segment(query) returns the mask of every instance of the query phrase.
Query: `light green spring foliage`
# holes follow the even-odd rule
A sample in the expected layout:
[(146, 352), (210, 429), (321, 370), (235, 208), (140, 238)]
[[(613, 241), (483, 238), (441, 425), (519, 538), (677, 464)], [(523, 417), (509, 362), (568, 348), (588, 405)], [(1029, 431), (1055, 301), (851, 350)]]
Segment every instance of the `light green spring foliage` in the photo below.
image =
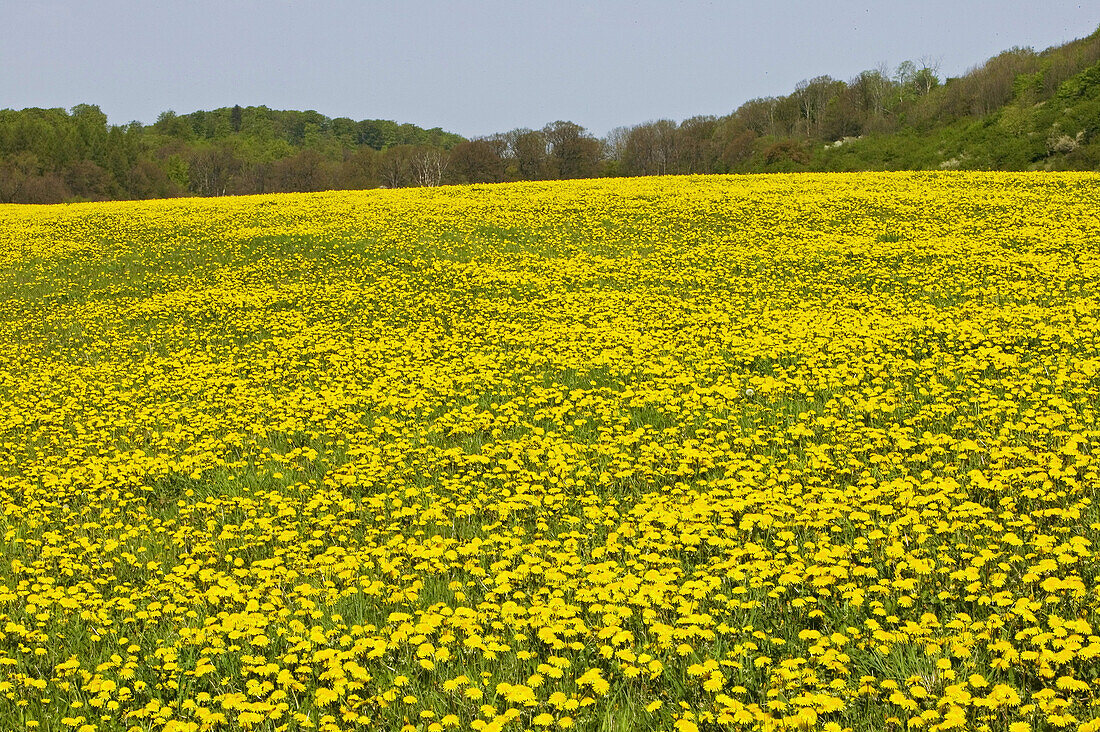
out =
[(1097, 467), (1100, 384), (1100, 176), (1083, 174), (862, 174), (661, 178), (0, 209), (0, 728), (49, 730), (636, 729), (1095, 729), (1100, 712)]

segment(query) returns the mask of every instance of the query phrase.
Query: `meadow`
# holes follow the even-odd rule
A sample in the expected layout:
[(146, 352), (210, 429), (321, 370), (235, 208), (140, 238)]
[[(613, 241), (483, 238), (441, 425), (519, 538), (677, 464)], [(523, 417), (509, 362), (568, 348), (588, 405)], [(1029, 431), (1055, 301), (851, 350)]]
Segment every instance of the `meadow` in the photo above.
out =
[(1100, 426), (1100, 174), (866, 173), (604, 180), (0, 208), (0, 728), (61, 732), (253, 730), (1006, 730), (1100, 730)]

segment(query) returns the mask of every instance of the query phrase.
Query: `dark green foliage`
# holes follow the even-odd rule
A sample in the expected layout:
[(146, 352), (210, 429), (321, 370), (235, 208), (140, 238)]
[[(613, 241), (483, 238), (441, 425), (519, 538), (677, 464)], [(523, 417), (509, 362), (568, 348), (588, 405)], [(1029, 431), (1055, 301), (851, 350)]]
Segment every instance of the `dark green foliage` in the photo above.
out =
[(384, 120), (330, 119), (315, 111), (279, 111), (261, 107), (228, 107), (182, 115), (166, 111), (151, 125), (111, 126), (102, 111), (94, 105), (78, 105), (71, 110), (49, 109), (0, 110), (0, 202), (51, 203), (66, 201), (323, 190), (333, 188), (366, 188), (381, 185), (377, 155), (390, 147), (407, 146), (418, 155), (451, 149), (464, 138), (452, 133)]

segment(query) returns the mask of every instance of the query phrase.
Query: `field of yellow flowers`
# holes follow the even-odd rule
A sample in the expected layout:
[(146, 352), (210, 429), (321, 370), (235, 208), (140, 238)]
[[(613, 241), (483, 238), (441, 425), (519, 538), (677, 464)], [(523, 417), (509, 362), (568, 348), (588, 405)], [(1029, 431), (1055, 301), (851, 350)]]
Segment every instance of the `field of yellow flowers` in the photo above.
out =
[(997, 730), (1100, 729), (1100, 175), (922, 173), (660, 178), (0, 208), (0, 729), (52, 731), (347, 730)]

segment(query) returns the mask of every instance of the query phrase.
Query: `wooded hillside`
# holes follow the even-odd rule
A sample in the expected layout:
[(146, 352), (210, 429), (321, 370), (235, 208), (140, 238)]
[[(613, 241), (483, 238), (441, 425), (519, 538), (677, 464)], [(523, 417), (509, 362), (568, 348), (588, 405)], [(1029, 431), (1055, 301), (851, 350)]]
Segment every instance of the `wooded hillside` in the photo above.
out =
[(748, 100), (727, 116), (698, 116), (683, 121), (659, 120), (617, 128), (600, 140), (576, 123), (558, 120), (538, 130), (518, 129), (470, 140), (448, 132), (385, 120), (332, 119), (319, 113), (236, 106), (187, 114), (163, 113), (154, 124), (110, 125), (99, 107), (85, 103), (66, 109), (0, 110), (0, 202), (49, 203), (67, 201), (217, 195), (628, 175), (793, 171), (933, 169), (1100, 169), (1100, 29), (1087, 37), (1039, 52), (1026, 48), (1011, 48), (957, 78), (940, 79), (937, 65), (927, 60), (865, 71), (846, 81), (824, 75), (801, 81), (789, 95)]

